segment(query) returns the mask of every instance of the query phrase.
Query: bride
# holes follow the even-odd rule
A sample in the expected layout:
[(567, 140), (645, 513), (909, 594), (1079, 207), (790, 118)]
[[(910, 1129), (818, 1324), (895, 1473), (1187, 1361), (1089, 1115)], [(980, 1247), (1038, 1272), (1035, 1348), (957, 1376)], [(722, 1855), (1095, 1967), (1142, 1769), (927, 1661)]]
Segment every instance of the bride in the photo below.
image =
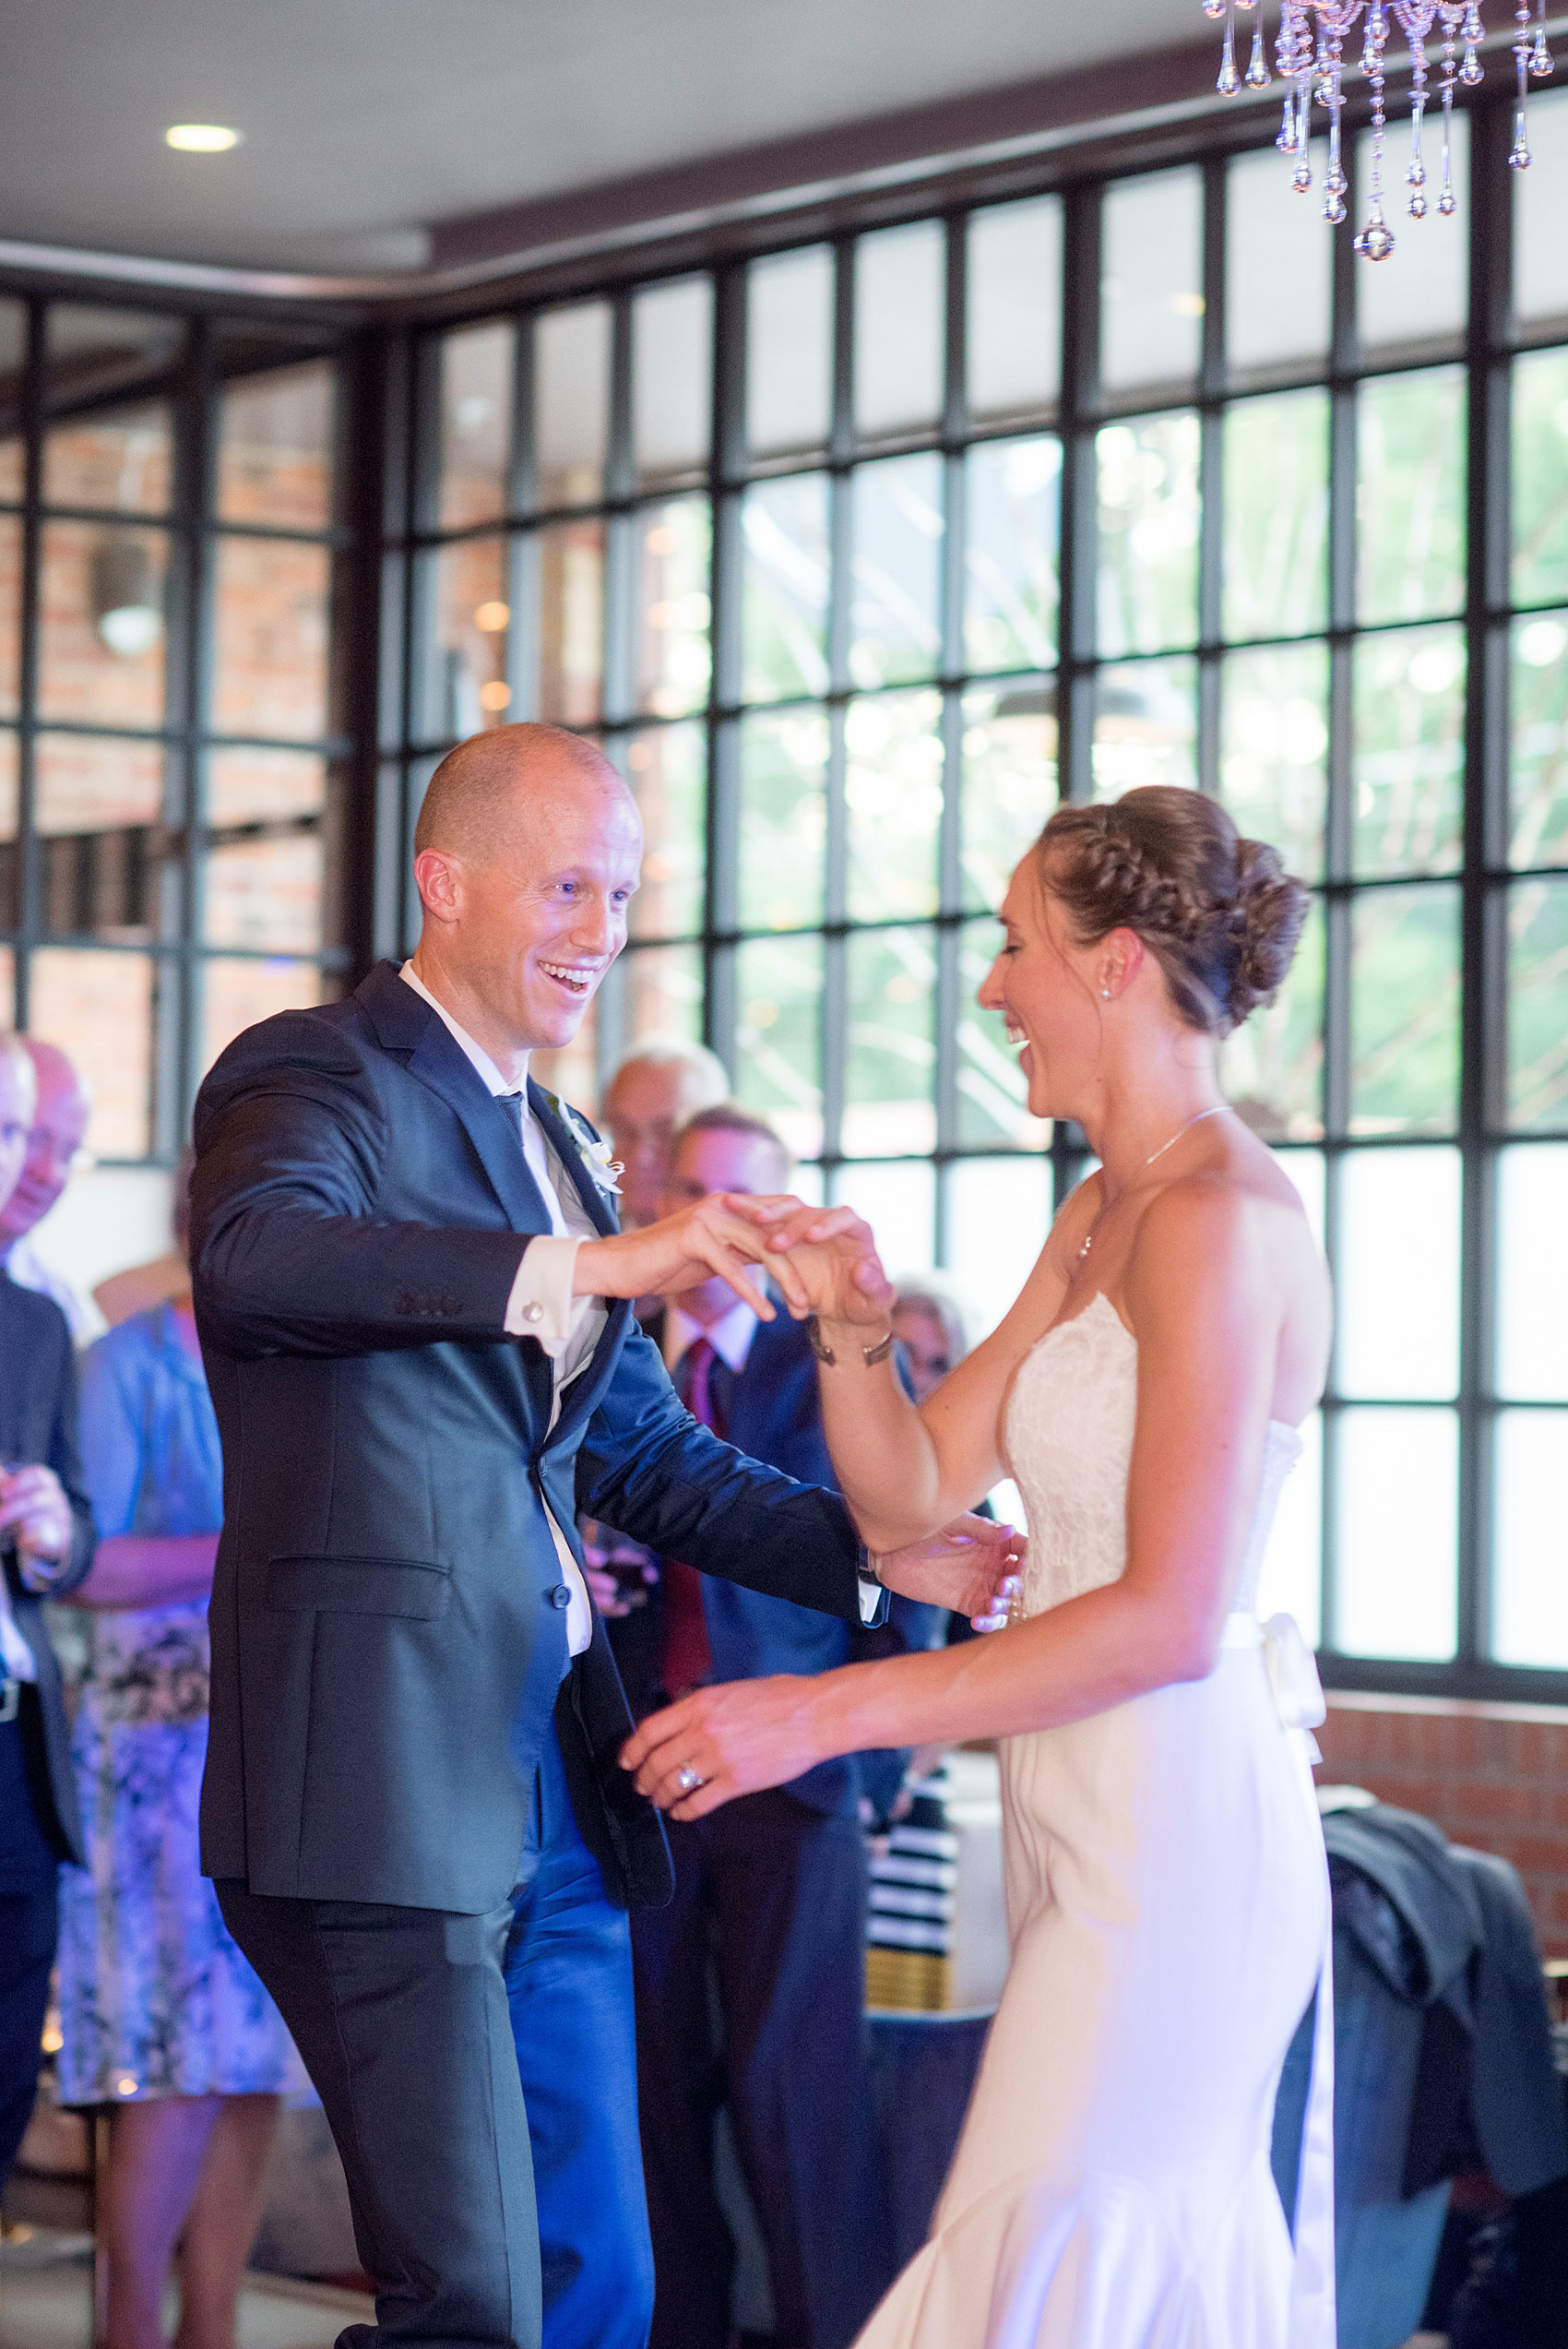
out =
[[(1215, 1044), (1279, 986), (1303, 923), (1306, 892), (1207, 798), (1150, 787), (1105, 806), (1061, 808), (1016, 871), (1001, 912), (1005, 937), (980, 1000), (1006, 1014), (1036, 1116), (1077, 1119), (1100, 1165), (1067, 1200), (1016, 1303), (994, 1334), (917, 1407), (905, 1398), (885, 1346), (891, 1294), (867, 1228), (851, 1211), (752, 1201), (759, 1260), (787, 1253), (791, 1311), (814, 1310), (824, 1419), (841, 1487), (873, 1554), (925, 1536), (1012, 1474), (1031, 1527), (1020, 1619), (993, 1640), (802, 1677), (707, 1687), (645, 1722), (623, 1755), (643, 1790), (683, 1819), (861, 1748), (1000, 1737), (1011, 1966), (932, 2236), (872, 2318), (859, 2349), (1334, 2349), (1327, 1878), (1304, 1727), (1323, 1716), (1312, 1661), (1288, 1617), (1259, 1625), (1254, 1592), (1274, 1508), (1325, 1375), (1331, 1314), (1326, 1275), (1291, 1183), (1219, 1097)], [(1318, 2028), (1293, 2244), (1269, 2168), (1271, 2115), (1284, 2053), (1316, 1987)]]

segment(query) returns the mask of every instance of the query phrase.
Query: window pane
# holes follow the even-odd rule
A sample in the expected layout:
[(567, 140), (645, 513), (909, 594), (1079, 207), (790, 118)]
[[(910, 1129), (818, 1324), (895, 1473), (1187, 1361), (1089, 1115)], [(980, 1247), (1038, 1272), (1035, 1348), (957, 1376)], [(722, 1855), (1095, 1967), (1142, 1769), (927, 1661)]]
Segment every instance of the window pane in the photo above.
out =
[(1057, 802), (1055, 686), (1045, 679), (1021, 679), (1001, 688), (971, 690), (963, 699), (963, 793), (960, 813), (961, 891), (965, 907), (992, 912), (1000, 906), (1016, 864), (1042, 829)]
[[(16, 846), (18, 814), (18, 745), (15, 733), (0, 732), (0, 929), (11, 929), (19, 925), (19, 861)], [(8, 997), (0, 994), (0, 1025), (9, 1026)]]
[(1497, 1393), (1510, 1400), (1568, 1401), (1568, 1250), (1562, 1244), (1563, 1201), (1568, 1198), (1568, 1145), (1538, 1144), (1503, 1150), (1498, 1160), (1498, 1280)]
[(824, 912), (829, 727), (825, 712), (810, 709), (753, 714), (742, 719), (740, 731), (739, 905), (742, 928), (787, 929), (820, 922)]
[(220, 538), (216, 550), (214, 660), (211, 719), (214, 731), (284, 738), (318, 738), (329, 731), (327, 698), (331, 556), (327, 548), (293, 542), (244, 538)]
[(207, 813), (210, 824), (221, 825), (283, 820), (319, 813), (327, 805), (327, 766), (320, 757), (298, 751), (248, 748), (214, 750), (208, 757)]
[(1195, 415), (1182, 414), (1106, 427), (1097, 436), (1099, 487), (1099, 626), (1100, 652), (1110, 655), (1182, 646), (1196, 640), (1200, 504), (1198, 488), (1199, 427)]
[(1325, 645), (1312, 644), (1286, 649), (1245, 651), (1226, 655), (1221, 671), (1221, 796), (1242, 833), (1269, 842), (1278, 850), (1290, 872), (1311, 884), (1323, 876), (1326, 817), (1329, 662)]
[(530, 552), (536, 570), (538, 679), (536, 703), (540, 719), (573, 727), (592, 722), (600, 710), (603, 662), (604, 527), (598, 521), (582, 521), (550, 526), (536, 532)]
[(1533, 158), (1530, 169), (1514, 175), (1515, 233), (1514, 292), (1516, 314), (1523, 322), (1568, 316), (1568, 244), (1562, 236), (1562, 221), (1568, 215), (1568, 91), (1559, 90), (1549, 95), (1532, 92), (1529, 112), (1529, 142)]
[(1558, 1130), (1568, 1125), (1568, 881), (1534, 881), (1515, 884), (1508, 892), (1508, 1124), (1516, 1131)]
[(1324, 928), (1323, 902), (1314, 898), (1290, 971), (1274, 1004), (1259, 1009), (1220, 1046), (1222, 1085), (1227, 1096), (1254, 1131), (1271, 1142), (1316, 1139), (1323, 1131)]
[(1341, 1221), (1336, 1274), (1338, 1391), (1369, 1400), (1449, 1399), (1456, 1394), (1459, 1381), (1460, 1163), (1455, 1150), (1371, 1150), (1349, 1151), (1341, 1167)]
[(942, 408), (944, 348), (944, 236), (941, 222), (922, 221), (861, 238), (855, 253), (854, 403), (856, 429), (863, 435), (873, 435), (933, 423)]
[(1465, 377), (1459, 369), (1440, 369), (1363, 383), (1359, 395), (1357, 521), (1360, 617), (1364, 621), (1412, 619), (1457, 612), (1465, 601), (1466, 405)]
[[(0, 407), (0, 499), (21, 500), (24, 484), (24, 449), (18, 423), (22, 411), (22, 376), (27, 353), (27, 313), (21, 303), (0, 300), (0, 391), (5, 395)], [(8, 991), (1, 1000), (8, 1002)]]
[(1048, 1159), (1031, 1158), (970, 1159), (951, 1163), (946, 1171), (946, 1266), (964, 1299), (972, 1302), (985, 1334), (999, 1322), (1017, 1296), (1045, 1239), (1051, 1214), (1051, 1168)]
[(961, 1146), (1040, 1151), (1049, 1145), (1051, 1122), (1032, 1117), (1028, 1109), (1028, 1084), (1001, 1014), (980, 1007), (976, 996), (994, 961), (1002, 936), (993, 918), (965, 923), (960, 934), (956, 1044), (957, 1140)]
[(713, 390), (713, 304), (711, 281), (704, 276), (659, 285), (635, 296), (632, 306), (634, 460), (643, 482), (665, 481), (704, 469), (708, 456)]
[(937, 847), (944, 793), (940, 694), (931, 691), (863, 698), (850, 704), (845, 721), (849, 844), (849, 905), (850, 919), (867, 921), (935, 912), (938, 900)]
[(1360, 639), (1354, 650), (1353, 821), (1351, 867), (1358, 877), (1455, 871), (1462, 861), (1466, 650), (1463, 632), (1457, 627), (1399, 632)]
[(1568, 1578), (1562, 1573), (1562, 1462), (1568, 1456), (1568, 1412), (1513, 1412), (1501, 1413), (1496, 1426), (1494, 1589), (1492, 1653), (1502, 1663), (1550, 1669), (1568, 1668)]
[(15, 961), (12, 948), (0, 947), (0, 1020), (8, 1026), (14, 1024), (15, 1013), (14, 1006)]
[(970, 449), (966, 463), (965, 660), (977, 672), (1051, 667), (1057, 658), (1058, 556), (1061, 447), (1055, 437), (1041, 435), (1024, 440), (988, 443)]
[(735, 992), (737, 1009), (735, 1087), (737, 1100), (769, 1117), (799, 1158), (815, 1158), (823, 1148), (821, 1041), (824, 950), (819, 937), (751, 941), (736, 948)]
[(161, 924), (159, 916), (158, 832), (164, 804), (164, 751), (159, 743), (44, 733), (37, 738), (35, 819), (42, 842), (41, 908), (43, 929), (52, 936), (92, 935), (126, 940), (149, 938)]
[(636, 519), (638, 567), (636, 637), (637, 707), (659, 716), (676, 716), (701, 706), (707, 696), (711, 668), (709, 578), (711, 530), (709, 504), (706, 498), (688, 498), (642, 510)]
[(303, 530), (326, 529), (332, 519), (335, 369), (322, 360), (227, 384), (221, 397), (217, 464), (217, 513), (221, 519)]
[(268, 950), (280, 953), (313, 953), (323, 947), (325, 845), (318, 830), (273, 838), (211, 844), (207, 853), (204, 876), (205, 940), (210, 945)]
[(1320, 1252), (1325, 1249), (1326, 1203), (1326, 1163), (1321, 1151), (1277, 1146), (1272, 1152), (1277, 1165), (1289, 1176), (1301, 1201), (1311, 1233)]
[(883, 1165), (861, 1163), (836, 1168), (828, 1180), (830, 1204), (849, 1206), (871, 1225), (885, 1269), (896, 1282), (906, 1275), (932, 1270), (934, 1264), (935, 1222), (935, 1174), (931, 1164), (896, 1163)]
[(615, 967), (621, 993), (623, 1032), (628, 1043), (653, 1035), (701, 1041), (703, 1019), (703, 985), (701, 948), (694, 945), (629, 948)]
[(1457, 1112), (1459, 972), (1459, 894), (1455, 886), (1370, 889), (1359, 895), (1351, 908), (1351, 1009), (1350, 1132), (1362, 1135), (1452, 1132)]
[(95, 507), (141, 513), (166, 513), (171, 499), (172, 442), (170, 410), (159, 402), (95, 411), (85, 417), (53, 426), (44, 436), (43, 497), (49, 505)]
[(538, 504), (544, 507), (588, 504), (600, 495), (608, 437), (611, 311), (607, 303), (589, 303), (543, 314), (536, 322), (534, 353), (535, 382), (534, 470)]
[(53, 1042), (67, 1054), (93, 1088), (93, 1109), (86, 1143), (99, 1157), (138, 1160), (147, 1156), (150, 1139), (154, 965), (139, 955), (45, 948), (33, 951), (29, 960), (30, 1031)]
[(831, 248), (820, 246), (755, 261), (747, 272), (747, 445), (754, 457), (814, 450), (826, 444), (831, 418), (834, 326), (834, 270)]
[(829, 576), (826, 481), (819, 474), (761, 483), (748, 491), (743, 501), (742, 694), (750, 701), (822, 695), (827, 688), (826, 629)]
[(204, 1068), (208, 1067), (232, 1041), (250, 1026), (285, 1010), (308, 1008), (329, 998), (332, 983), (313, 964), (279, 958), (266, 960), (223, 957), (204, 958), (201, 967), (201, 1045)]
[(1204, 312), (1202, 255), (1202, 180), (1197, 169), (1185, 167), (1114, 184), (1106, 193), (1102, 220), (1101, 376), (1108, 391), (1188, 381), (1197, 373)]
[(1374, 1409), (1345, 1412), (1338, 1424), (1336, 1647), (1345, 1653), (1419, 1660), (1452, 1658), (1456, 1647), (1457, 1453), (1455, 1417), (1449, 1410)]
[(18, 706), (19, 629), (21, 571), (21, 524), (18, 519), (0, 516), (0, 716), (15, 715)]
[(1326, 393), (1314, 390), (1241, 402), (1226, 411), (1224, 428), (1224, 630), (1231, 640), (1296, 635), (1324, 626), (1327, 615), (1328, 403)]
[(1516, 602), (1527, 604), (1555, 602), (1568, 595), (1568, 352), (1558, 351), (1520, 356), (1515, 364), (1513, 420), (1514, 591)]
[[(1468, 191), (1469, 128), (1467, 117), (1456, 108), (1452, 117), (1452, 178), (1461, 201), (1455, 214), (1444, 218), (1437, 208), (1441, 126), (1434, 105), (1428, 115), (1429, 213), (1420, 221), (1409, 218), (1397, 200), (1403, 179), (1392, 139), (1384, 170), (1385, 198), (1395, 238), (1393, 252), (1372, 268), (1359, 269), (1353, 274), (1358, 294), (1358, 330), (1366, 350), (1462, 335), (1466, 325), (1468, 282), (1469, 195)], [(1371, 183), (1371, 137), (1362, 135), (1357, 161), (1360, 207), (1364, 213)]]
[[(1226, 337), (1230, 367), (1243, 369), (1316, 358), (1327, 352), (1330, 329), (1330, 292), (1334, 240), (1324, 225), (1318, 202), (1304, 202), (1291, 184), (1291, 167), (1272, 149), (1240, 156), (1229, 166), (1227, 177)], [(1326, 145), (1314, 140), (1310, 156), (1314, 180), (1321, 184), (1326, 166)]]
[(108, 724), (159, 725), (163, 719), (165, 597), (168, 539), (161, 531), (55, 521), (43, 529), (39, 703), (44, 716)]
[(631, 905), (631, 933), (637, 937), (682, 937), (701, 931), (706, 864), (706, 735), (700, 723), (650, 728), (631, 737), (624, 748), (624, 769), (644, 821), (645, 849), (640, 887)]
[(1313, 1411), (1299, 1430), (1303, 1453), (1288, 1477), (1280, 1498), (1259, 1579), (1257, 1615), (1265, 1621), (1277, 1611), (1291, 1615), (1308, 1645), (1315, 1649), (1321, 1642), (1322, 1548), (1322, 1413)]
[(1062, 209), (1060, 197), (1049, 197), (980, 209), (969, 217), (967, 264), (967, 347), (968, 407), (976, 420), (1025, 413), (1053, 405), (1059, 390), (1062, 292)]
[(1512, 737), (1509, 860), (1516, 867), (1568, 863), (1568, 612), (1516, 622), (1512, 633)]
[(416, 729), (425, 739), (456, 741), (506, 720), (512, 694), (505, 676), (510, 608), (507, 599), (505, 543), (499, 536), (463, 541), (425, 556), (428, 636), (422, 702)]
[(506, 507), (516, 340), (514, 328), (509, 323), (487, 325), (449, 335), (442, 341), (440, 369), (441, 437), (440, 522), (445, 527), (460, 527), (501, 514)]
[(936, 455), (920, 454), (862, 467), (852, 476), (852, 590), (849, 665), (851, 682), (864, 689), (933, 675), (941, 663), (940, 590), (943, 531), (942, 461)]
[(1096, 799), (1113, 799), (1133, 787), (1152, 783), (1196, 787), (1196, 664), (1191, 658), (1111, 665), (1099, 671), (1095, 683), (1094, 787)]
[(936, 1055), (934, 1035), (936, 966), (931, 933), (907, 929), (850, 934), (846, 946), (848, 1008), (846, 1095), (841, 1149), (855, 1158), (930, 1152), (935, 1142), (934, 1079)]

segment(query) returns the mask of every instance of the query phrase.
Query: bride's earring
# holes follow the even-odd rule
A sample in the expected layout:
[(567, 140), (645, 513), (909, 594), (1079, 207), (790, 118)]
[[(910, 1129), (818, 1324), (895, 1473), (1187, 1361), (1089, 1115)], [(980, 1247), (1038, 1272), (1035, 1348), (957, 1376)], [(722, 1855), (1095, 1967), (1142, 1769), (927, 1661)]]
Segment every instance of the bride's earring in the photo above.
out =
[(1111, 996), (1111, 989), (1106, 985), (1101, 985), (1100, 994), (1102, 998), (1109, 1001)]

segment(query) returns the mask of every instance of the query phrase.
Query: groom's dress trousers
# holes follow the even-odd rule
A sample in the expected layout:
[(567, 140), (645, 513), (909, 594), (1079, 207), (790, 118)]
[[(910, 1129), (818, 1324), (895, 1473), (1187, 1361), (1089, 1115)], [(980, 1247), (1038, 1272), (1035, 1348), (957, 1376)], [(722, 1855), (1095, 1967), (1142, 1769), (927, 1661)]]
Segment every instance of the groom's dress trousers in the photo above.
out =
[(192, 1254), (197, 1318), (225, 1453), (226, 1512), (210, 1612), (213, 1680), (202, 1851), (232, 1928), (277, 2000), (312, 2071), (346, 2164), (362, 2260), (376, 2284), (377, 2336), (390, 2342), (536, 2349), (642, 2349), (652, 2285), (636, 2129), (627, 1904), (668, 1900), (671, 1876), (663, 1828), (617, 1763), (631, 1720), (602, 1628), (588, 1602), (573, 1527), (579, 1508), (647, 1544), (858, 1623), (867, 1616), (859, 1548), (840, 1501), (742, 1456), (692, 1421), (626, 1303), (570, 1306), (560, 1276), (573, 1230), (614, 1231), (590, 1132), (530, 1083), (522, 1119), (483, 1056), (393, 965), (380, 965), (348, 1002), (267, 1020), (230, 1046), (196, 1104)]
[[(899, 1788), (905, 1756), (879, 1753), (827, 1762), (784, 1788), (742, 1797), (696, 1823), (669, 1823), (676, 1890), (671, 1904), (633, 1917), (641, 2124), (656, 2278), (652, 2349), (726, 2349), (735, 2251), (716, 2188), (714, 2132), (718, 2107), (724, 2105), (765, 2250), (781, 2349), (847, 2349), (892, 2276), (879, 2260), (889, 2241), (865, 2060), (863, 1997), (868, 1866), (860, 1804), (885, 1812)], [(822, 1671), (853, 1661), (940, 1643), (944, 1613), (895, 1598), (886, 1625), (871, 1631), (668, 1561), (646, 1604), (608, 1627), (636, 1710), (642, 1714), (695, 1682)], [(833, 1471), (821, 1424), (816, 1367), (805, 1329), (784, 1313), (766, 1324), (738, 1301), (710, 1331), (701, 1332), (675, 1306), (646, 1321), (695, 1415), (754, 1456), (810, 1483), (830, 1483)]]

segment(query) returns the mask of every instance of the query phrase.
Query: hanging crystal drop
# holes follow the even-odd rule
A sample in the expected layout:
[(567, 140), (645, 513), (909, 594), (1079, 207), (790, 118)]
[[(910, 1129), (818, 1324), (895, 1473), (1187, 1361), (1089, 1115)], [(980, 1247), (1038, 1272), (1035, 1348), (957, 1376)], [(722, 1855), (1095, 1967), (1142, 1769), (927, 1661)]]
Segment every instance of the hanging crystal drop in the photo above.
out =
[(1526, 108), (1531, 47), (1530, 0), (1520, 0), (1515, 14), (1518, 29), (1512, 46), (1515, 58), (1516, 78), (1513, 140), (1508, 158), (1509, 167), (1516, 172), (1528, 168), (1531, 161), (1526, 125)]
[(1205, 17), (1212, 20), (1218, 20), (1227, 13), (1227, 0), (1203, 0), (1203, 10)]
[(1376, 261), (1388, 257), (1395, 248), (1395, 240), (1384, 216), (1383, 201), (1385, 124), (1384, 54), (1387, 30), (1384, 0), (1370, 0), (1362, 66), (1370, 83), (1372, 94), (1372, 185), (1367, 224), (1354, 241), (1353, 250), (1363, 257)]
[(1229, 96), (1237, 93), (1241, 87), (1241, 79), (1236, 66), (1234, 50), (1235, 28), (1235, 0), (1229, 0), (1226, 18), (1226, 29), (1221, 67), (1216, 86), (1218, 94)]
[(1244, 78), (1247, 86), (1254, 89), (1266, 87), (1271, 79), (1265, 46), (1262, 14), (1260, 9), (1254, 25), (1251, 56)]
[(1532, 78), (1540, 79), (1550, 78), (1554, 69), (1547, 40), (1545, 18), (1545, 0), (1537, 0), (1537, 29), (1530, 59), (1530, 71)]

